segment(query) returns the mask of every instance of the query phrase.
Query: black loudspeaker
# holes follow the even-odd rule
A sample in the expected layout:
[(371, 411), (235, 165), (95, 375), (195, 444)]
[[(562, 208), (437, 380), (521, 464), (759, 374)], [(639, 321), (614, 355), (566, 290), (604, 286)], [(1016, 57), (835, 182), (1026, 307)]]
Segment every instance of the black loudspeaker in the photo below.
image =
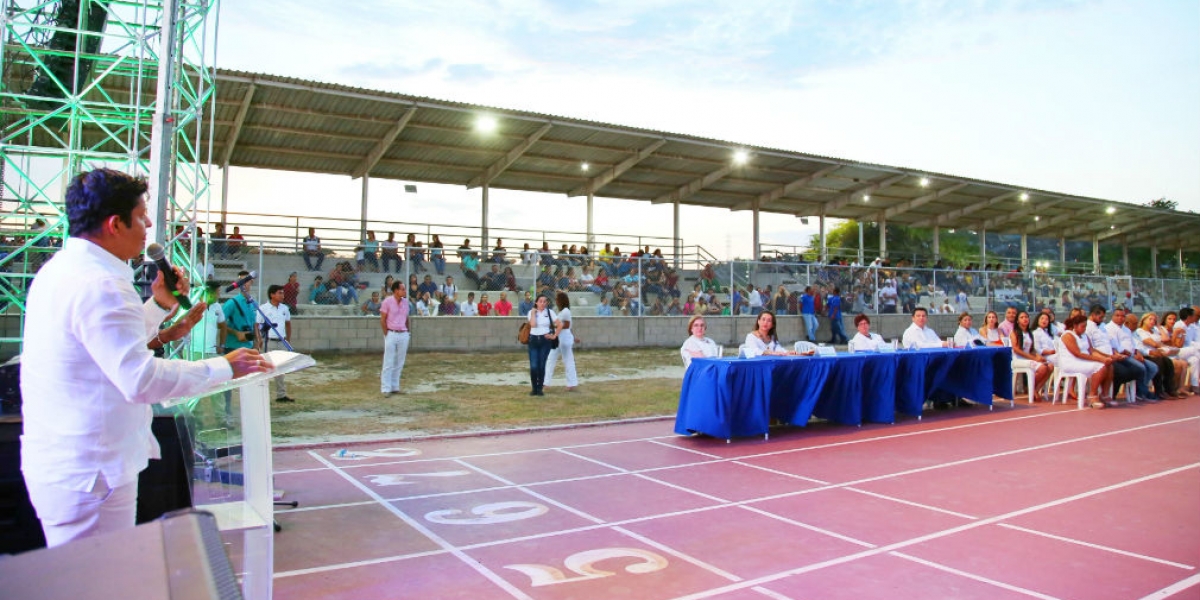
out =
[[(146, 523), (173, 511), (191, 507), (192, 444), (190, 435), (181, 435), (176, 418), (169, 415), (160, 415), (153, 418), (152, 430), (162, 449), (162, 460), (151, 460), (148, 467), (140, 474), (138, 488), (137, 523)], [(19, 416), (0, 416), (0, 553), (12, 554), (44, 547), (45, 542), (40, 523), (30, 502), (20, 469), (20, 437), (23, 425)]]
[(50, 549), (41, 549), (0, 560), (0, 575), (4, 596), (26, 600), (72, 599), (77, 600), (119, 598), (125, 600), (230, 600), (242, 598), (235, 574), (225, 553), (215, 519), (211, 513), (200, 511), (185, 511), (137, 527), (82, 539)]

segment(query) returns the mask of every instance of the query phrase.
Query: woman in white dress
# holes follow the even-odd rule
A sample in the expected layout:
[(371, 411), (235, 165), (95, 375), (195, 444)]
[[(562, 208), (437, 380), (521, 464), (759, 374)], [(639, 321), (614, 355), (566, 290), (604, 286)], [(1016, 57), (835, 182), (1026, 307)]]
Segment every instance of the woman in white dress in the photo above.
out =
[(1067, 319), (1065, 323), (1066, 330), (1061, 338), (1063, 351), (1058, 359), (1058, 368), (1064, 374), (1083, 374), (1089, 378), (1089, 389), (1097, 395), (1092, 396), (1091, 407), (1098, 408), (1117, 405), (1112, 398), (1100, 395), (1108, 392), (1112, 379), (1111, 358), (1092, 349), (1089, 340), (1085, 334), (1087, 319), (1081, 313)]
[(552, 348), (547, 356), (546, 375), (546, 382), (553, 380), (554, 371), (559, 357), (562, 358), (566, 374), (567, 392), (574, 392), (578, 384), (575, 362), (573, 356), (573, 347), (575, 339), (571, 329), (571, 317), (569, 296), (565, 292), (559, 291), (556, 295), (556, 302), (558, 311), (554, 321), (555, 334), (559, 342), (558, 348)]
[(755, 330), (746, 336), (743, 348), (746, 358), (751, 358), (763, 355), (787, 355), (795, 353), (788, 351), (778, 343), (776, 334), (775, 317), (774, 313), (768, 310), (763, 310), (757, 317)]
[[(1162, 320), (1163, 324), (1159, 329), (1160, 339), (1164, 345), (1175, 349), (1175, 353), (1172, 358), (1183, 362), (1190, 367), (1190, 380), (1186, 380), (1181, 383), (1181, 389), (1189, 395), (1200, 385), (1200, 357), (1195, 349), (1188, 347), (1186, 343), (1186, 326), (1180, 325), (1178, 315), (1174, 310), (1164, 313)], [(1184, 378), (1189, 377), (1187, 367), (1178, 370)]]
[(871, 352), (886, 344), (880, 334), (870, 333), (870, 319), (864, 314), (860, 313), (854, 317), (854, 322), (857, 332), (855, 336), (848, 341), (848, 348), (850, 352)]
[(1177, 357), (1178, 349), (1171, 346), (1164, 340), (1169, 340), (1169, 334), (1165, 329), (1158, 325), (1158, 316), (1154, 313), (1146, 313), (1141, 319), (1138, 330), (1135, 334), (1142, 344), (1149, 348), (1152, 357), (1159, 359), (1160, 373), (1166, 388), (1165, 392), (1168, 397), (1181, 398), (1188, 397), (1183, 389), (1187, 366), (1186, 362)]
[(1033, 331), (1034, 349), (1035, 354), (1039, 355), (1049, 364), (1053, 366), (1057, 364), (1057, 358), (1054, 343), (1053, 328), (1053, 322), (1051, 316), (1046, 313), (1040, 313), (1036, 320), (1036, 326)]
[(681, 347), (680, 351), (685, 367), (689, 367), (693, 358), (713, 358), (719, 356), (719, 347), (711, 338), (705, 337), (706, 329), (706, 322), (703, 316), (695, 315), (688, 321), (688, 330), (690, 334)]
[(1012, 368), (1031, 368), (1034, 373), (1034, 388), (1028, 392), (1034, 401), (1046, 401), (1036, 391), (1041, 389), (1051, 375), (1052, 368), (1048, 361), (1034, 350), (1034, 336), (1030, 330), (1030, 315), (1024, 311), (1020, 311), (1017, 317), (1017, 323), (1011, 336), (1012, 362)]
[(986, 345), (990, 345), (999, 346), (1003, 345), (1003, 336), (999, 329), (999, 319), (997, 313), (990, 311), (985, 316), (985, 320), (984, 324), (979, 331), (979, 335)]
[(979, 345), (983, 345), (983, 342), (978, 331), (972, 328), (972, 316), (967, 312), (962, 312), (958, 320), (959, 326), (954, 337), (954, 346), (959, 348)]

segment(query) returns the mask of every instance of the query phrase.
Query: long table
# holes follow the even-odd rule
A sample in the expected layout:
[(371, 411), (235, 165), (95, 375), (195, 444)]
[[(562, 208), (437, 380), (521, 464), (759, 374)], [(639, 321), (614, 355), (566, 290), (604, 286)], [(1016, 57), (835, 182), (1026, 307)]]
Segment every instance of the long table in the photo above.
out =
[(813, 416), (845, 424), (860, 425), (863, 421), (893, 423), (897, 412), (920, 417), (927, 398), (945, 394), (991, 405), (994, 396), (1012, 400), (1011, 350), (1003, 347), (979, 347), (964, 349), (936, 349), (882, 353), (839, 354), (835, 356), (693, 359), (684, 377), (674, 432), (684, 435), (697, 432), (725, 439), (766, 434), (772, 419), (804, 427)]

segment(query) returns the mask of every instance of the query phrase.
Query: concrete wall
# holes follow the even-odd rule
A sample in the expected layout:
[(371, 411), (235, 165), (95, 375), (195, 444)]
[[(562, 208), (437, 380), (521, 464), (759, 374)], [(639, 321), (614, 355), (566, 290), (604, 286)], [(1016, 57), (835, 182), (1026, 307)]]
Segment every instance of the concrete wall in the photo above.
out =
[[(515, 349), (521, 347), (515, 338), (523, 319), (516, 317), (434, 317), (413, 319), (410, 350), (467, 351)], [(573, 323), (575, 334), (583, 339), (585, 347), (598, 348), (646, 346), (677, 348), (688, 335), (686, 331), (687, 317), (577, 317)], [(379, 350), (382, 346), (382, 333), (378, 318), (352, 317), (300, 317), (293, 322), (293, 345), (302, 352), (340, 350)], [(753, 328), (754, 318), (749, 316), (707, 318), (709, 336), (721, 345), (736, 348)], [(872, 317), (872, 330), (887, 339), (899, 338), (911, 322), (909, 315), (878, 315)], [(788, 344), (803, 339), (803, 322), (799, 316), (779, 317), (777, 332), (781, 341)], [(943, 337), (952, 336), (956, 328), (956, 317), (949, 315), (930, 315), (930, 324)], [(829, 340), (829, 322), (821, 318), (817, 338), (821, 343)], [(850, 338), (855, 333), (851, 317), (845, 317), (845, 330)]]

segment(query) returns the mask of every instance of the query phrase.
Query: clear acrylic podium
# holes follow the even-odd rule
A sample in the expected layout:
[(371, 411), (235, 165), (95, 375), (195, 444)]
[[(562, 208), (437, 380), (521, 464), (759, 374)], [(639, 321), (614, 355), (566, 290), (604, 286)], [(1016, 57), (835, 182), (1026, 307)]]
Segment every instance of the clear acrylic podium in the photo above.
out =
[(276, 367), (273, 372), (249, 375), (206, 390), (197, 396), (221, 396), (227, 391), (237, 391), (241, 417), (218, 430), (200, 431), (197, 436), (208, 436), (208, 441), (193, 439), (198, 455), (206, 460), (203, 469), (198, 465), (193, 482), (192, 498), (196, 509), (210, 512), (215, 516), (220, 534), (235, 572), (239, 576), (244, 598), (268, 600), (272, 597), (274, 500), (269, 384), (273, 378), (312, 366), (316, 361), (306, 355), (283, 351), (272, 351), (264, 354)]

